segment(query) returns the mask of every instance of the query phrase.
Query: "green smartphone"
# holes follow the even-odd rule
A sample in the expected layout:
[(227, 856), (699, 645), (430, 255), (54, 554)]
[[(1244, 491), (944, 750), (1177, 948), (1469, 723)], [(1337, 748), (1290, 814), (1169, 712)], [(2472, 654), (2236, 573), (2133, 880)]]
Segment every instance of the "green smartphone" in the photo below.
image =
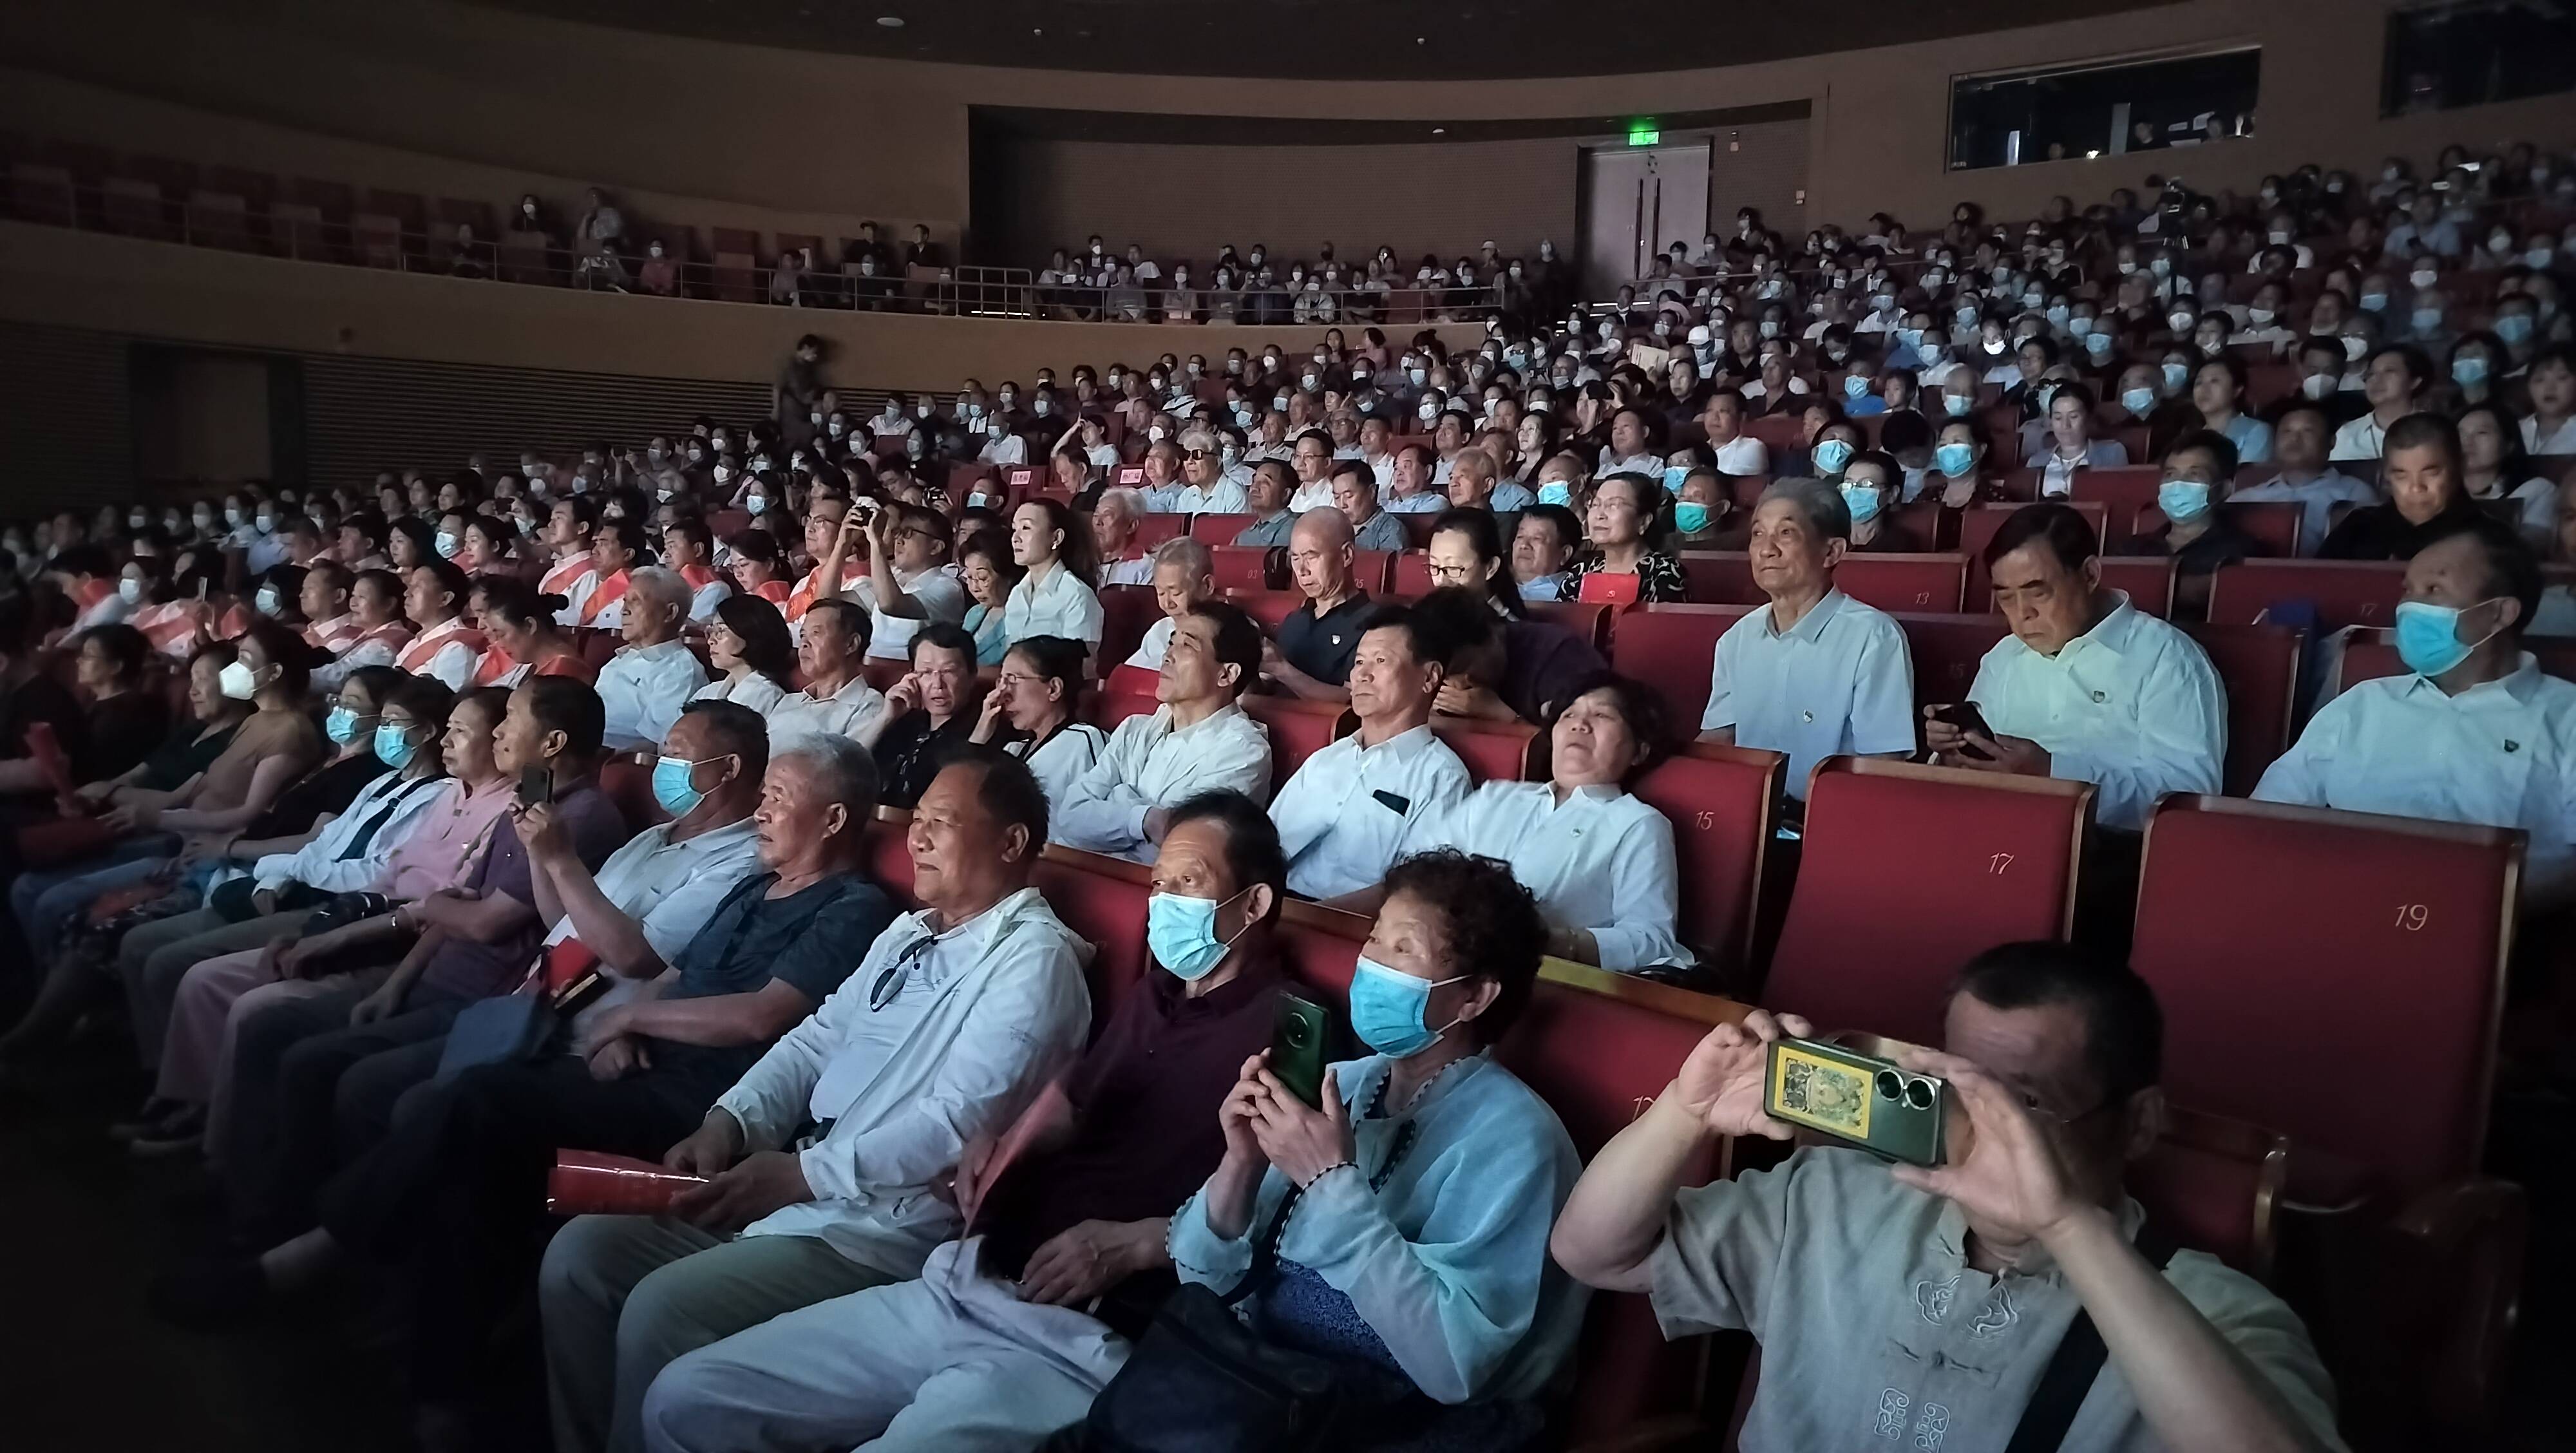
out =
[(1944, 1163), (1948, 1088), (1943, 1079), (1902, 1069), (1894, 1063), (1814, 1040), (1784, 1039), (1771, 1043), (1766, 1074), (1765, 1110), (1775, 1118), (1843, 1140), (1888, 1159), (1927, 1166)]
[(1325, 1007), (1292, 993), (1279, 994), (1268, 1069), (1310, 1108), (1319, 1108), (1324, 1071), (1331, 1058), (1334, 1028), (1331, 1013)]

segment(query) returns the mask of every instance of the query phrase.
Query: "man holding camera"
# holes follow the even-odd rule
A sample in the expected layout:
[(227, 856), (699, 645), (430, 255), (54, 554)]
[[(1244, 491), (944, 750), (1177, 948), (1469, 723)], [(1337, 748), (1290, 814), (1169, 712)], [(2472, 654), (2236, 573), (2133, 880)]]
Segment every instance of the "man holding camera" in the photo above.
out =
[(1740, 1435), (1746, 1452), (1904, 1447), (2235, 1450), (2339, 1450), (2330, 1382), (2298, 1317), (2260, 1284), (2201, 1253), (2177, 1251), (2123, 1188), (2124, 1165), (2150, 1150), (2159, 1134), (2162, 1020), (2150, 988), (2128, 969), (2094, 963), (2061, 944), (1999, 946), (1966, 966), (1947, 1006), (1944, 1052), (1903, 1050), (1898, 1071), (1946, 1081), (1948, 1154), (1942, 1166), (1893, 1166), (1850, 1147), (1802, 1147), (1777, 1167), (1683, 1190), (1685, 1168), (1711, 1135), (1790, 1139), (1793, 1128), (1765, 1112), (1771, 1043), (1811, 1033), (1804, 1021), (1757, 1010), (1703, 1039), (1660, 1098), (1594, 1158), (1559, 1219), (1550, 1247), (1565, 1269), (1595, 1287), (1648, 1294), (1668, 1336), (1742, 1327), (1764, 1348), (1764, 1373)]

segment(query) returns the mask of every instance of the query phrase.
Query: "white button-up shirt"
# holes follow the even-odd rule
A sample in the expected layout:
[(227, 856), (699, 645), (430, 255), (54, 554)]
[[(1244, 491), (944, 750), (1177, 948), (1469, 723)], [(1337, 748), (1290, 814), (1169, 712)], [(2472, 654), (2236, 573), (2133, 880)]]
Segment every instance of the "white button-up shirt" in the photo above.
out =
[(1153, 555), (1149, 552), (1136, 557), (1103, 561), (1101, 568), (1101, 583), (1103, 587), (1115, 585), (1150, 585), (1154, 562)]
[[(408, 778), (401, 771), (387, 770), (362, 787), (349, 805), (295, 852), (265, 855), (256, 860), (251, 870), (254, 889), (273, 891), (291, 881), (327, 893), (358, 892), (376, 881), (386, 867), (396, 846), (404, 840), (423, 812), (443, 797), (449, 780), (443, 777)], [(359, 834), (374, 825), (363, 845), (356, 845)]]
[(1035, 572), (1025, 575), (1011, 591), (1005, 605), (1005, 635), (1013, 643), (1031, 636), (1050, 635), (1084, 642), (1096, 650), (1103, 632), (1104, 612), (1095, 592), (1058, 562), (1047, 569), (1043, 583)]
[(2329, 457), (2336, 461), (2378, 459), (2382, 455), (2385, 430), (2373, 413), (2365, 413), (2343, 425), (2335, 434)]
[(2221, 790), (2226, 724), (2224, 690), (2205, 652), (2178, 628), (2135, 610), (2123, 592), (2105, 619), (2050, 658), (2009, 635), (1987, 653), (1968, 695), (1995, 732), (2032, 740), (2052, 755), (2052, 777), (2096, 783), (2095, 819), (2105, 826), (2142, 831), (2158, 797), (2169, 792), (2215, 793)]
[(757, 671), (746, 671), (739, 680), (726, 676), (716, 677), (696, 692), (690, 699), (727, 701), (743, 706), (766, 717), (787, 695), (787, 688)]
[(1147, 670), (1159, 671), (1175, 629), (1175, 619), (1165, 615), (1157, 619), (1146, 631), (1137, 648), (1124, 664), (1137, 666)]
[[(979, 1135), (998, 1138), (1043, 1085), (1078, 1056), (1089, 1030), (1090, 1006), (1081, 968), (1090, 948), (1058, 919), (1037, 890), (1027, 887), (945, 933), (933, 931), (927, 909), (898, 917), (876, 940), (840, 988), (776, 1044), (716, 1103), (743, 1126), (747, 1150), (785, 1149), (806, 1122), (829, 1126), (821, 1140), (797, 1152), (813, 1200), (785, 1207), (747, 1227), (744, 1234), (816, 1236), (850, 1259), (898, 1277), (917, 1275), (924, 1256), (958, 1229), (955, 1209), (926, 1190), (934, 1178), (954, 1167), (964, 1144)], [(889, 969), (897, 973), (883, 1008), (870, 1008)]]
[(1107, 741), (1107, 734), (1087, 722), (1069, 721), (1042, 742), (1022, 736), (1004, 744), (1004, 753), (1024, 760), (1037, 780), (1049, 802), (1051, 812), (1060, 811), (1075, 783), (1097, 763)]
[(1152, 860), (1156, 847), (1143, 833), (1146, 814), (1203, 791), (1230, 787), (1260, 801), (1267, 798), (1273, 760), (1266, 729), (1243, 712), (1238, 703), (1231, 702), (1187, 728), (1173, 729), (1171, 707), (1162, 704), (1149, 716), (1130, 717), (1115, 728), (1097, 762), (1058, 800), (1051, 800), (1053, 841), (1142, 863)]
[(650, 646), (622, 648), (599, 672), (596, 687), (605, 709), (603, 743), (613, 750), (662, 742), (693, 695), (708, 682), (707, 673), (685, 642), (675, 639)]
[(1195, 514), (1200, 513), (1243, 513), (1249, 511), (1248, 496), (1242, 483), (1229, 476), (1221, 475), (1215, 483), (1207, 486), (1185, 485), (1170, 497), (1168, 503), (1156, 507), (1163, 512)]
[(865, 573), (854, 578), (845, 593), (868, 609), (872, 618), (868, 656), (873, 659), (908, 659), (911, 640), (926, 625), (934, 622), (961, 623), (968, 603), (964, 587), (952, 567), (942, 564), (913, 575), (890, 571), (897, 588), (917, 602), (924, 614), (919, 618), (895, 616), (880, 611), (872, 582)]
[(2259, 800), (2525, 830), (2530, 836), (2523, 885), (2526, 900), (2555, 900), (2576, 881), (2576, 684), (2542, 675), (2533, 656), (2524, 653), (2512, 674), (2451, 695), (2422, 675), (2410, 674), (2359, 682), (2318, 709), (2293, 747), (2267, 770), (2254, 795)]
[[(1769, 469), (1767, 446), (1759, 439), (1749, 434), (1740, 434), (1737, 438), (1714, 449), (1715, 467), (1723, 473), (1733, 476), (1765, 475)], [(1657, 475), (1660, 480), (1660, 468)]]
[(2300, 556), (2313, 556), (2332, 527), (2336, 505), (2359, 506), (2378, 502), (2378, 490), (2363, 481), (2331, 469), (2305, 483), (2293, 483), (2279, 475), (2249, 488), (2234, 490), (2228, 497), (2232, 503), (2294, 502), (2303, 507), (2297, 547)]
[(1425, 725), (1418, 725), (1372, 747), (1362, 745), (1358, 732), (1341, 738), (1308, 757), (1275, 797), (1270, 810), (1288, 860), (1287, 884), (1291, 891), (1313, 898), (1334, 897), (1379, 883), (1396, 858), (1408, 832), (1423, 818), (1443, 813), (1468, 793), (1472, 785), (1462, 761)]
[(796, 737), (807, 735), (845, 735), (871, 748), (890, 720), (886, 698), (863, 678), (855, 676), (832, 697), (816, 698), (808, 690), (785, 693), (767, 714), (773, 754), (789, 749)]
[[(604, 898), (635, 921), (653, 952), (669, 964), (705, 926), (725, 897), (746, 877), (760, 869), (754, 825), (747, 816), (674, 843), (669, 822), (642, 828), (603, 862), (593, 877)], [(544, 941), (549, 946), (578, 936), (569, 913), (554, 922)]]
[(2525, 417), (2519, 425), (2527, 454), (2554, 455), (2576, 454), (2576, 416), (2571, 416), (2545, 437), (2542, 433), (2538, 416)]
[(1775, 630), (1769, 604), (1746, 615), (1720, 636), (1714, 651), (1710, 694), (1701, 724), (1703, 731), (1733, 727), (1735, 744), (1787, 754), (1786, 793), (1803, 801), (1815, 764), (1835, 754), (1912, 753), (1915, 741), (1911, 659), (1900, 627), (1889, 615), (1831, 589), (1786, 633)]
[(1671, 824), (1655, 807), (1617, 788), (1600, 784), (1572, 789), (1560, 804), (1551, 783), (1489, 781), (1408, 835), (1399, 856), (1444, 847), (1508, 861), (1515, 877), (1536, 896), (1543, 916), (1552, 927), (1587, 929), (1593, 936), (1602, 968), (1620, 971), (1691, 960), (1677, 938), (1678, 874)]

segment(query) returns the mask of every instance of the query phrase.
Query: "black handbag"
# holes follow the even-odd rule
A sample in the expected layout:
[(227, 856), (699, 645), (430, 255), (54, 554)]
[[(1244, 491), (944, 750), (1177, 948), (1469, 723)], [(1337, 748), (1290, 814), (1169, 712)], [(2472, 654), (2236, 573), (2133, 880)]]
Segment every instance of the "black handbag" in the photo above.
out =
[(1232, 1292), (1221, 1295), (1201, 1284), (1183, 1284), (1164, 1301), (1130, 1358), (1095, 1399), (1084, 1421), (1060, 1430), (1042, 1446), (1050, 1453), (1335, 1453), (1404, 1440), (1440, 1410), (1405, 1377), (1369, 1361), (1280, 1348), (1246, 1326), (1232, 1307), (1270, 1280), (1279, 1239), (1300, 1191), (1290, 1190), (1256, 1247), (1252, 1265)]

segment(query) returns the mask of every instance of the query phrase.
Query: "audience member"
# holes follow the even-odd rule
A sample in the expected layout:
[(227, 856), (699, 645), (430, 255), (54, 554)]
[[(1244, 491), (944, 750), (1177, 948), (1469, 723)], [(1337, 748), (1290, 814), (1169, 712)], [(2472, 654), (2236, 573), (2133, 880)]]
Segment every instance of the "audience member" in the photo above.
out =
[(1013, 514), (1010, 536), (1014, 562), (1026, 573), (1010, 594), (1006, 607), (1006, 635), (1014, 642), (1032, 635), (1056, 635), (1079, 640), (1097, 650), (1105, 618), (1093, 584), (1097, 569), (1089, 534), (1063, 504), (1047, 499), (1033, 499), (1022, 504)]
[(709, 682), (707, 672), (680, 634), (689, 618), (692, 594), (684, 578), (663, 567), (644, 567), (631, 571), (617, 629), (625, 644), (598, 673), (597, 692), (605, 711), (602, 743), (614, 752), (650, 747), (662, 741), (694, 695)]
[(2407, 560), (2426, 543), (2449, 533), (2460, 519), (2477, 514), (2477, 507), (2466, 498), (2463, 482), (2464, 461), (2458, 431), (2449, 420), (2434, 414), (2413, 414), (2394, 422), (2384, 433), (2380, 475), (2386, 501), (2358, 506), (2345, 513), (2322, 543), (2317, 554), (2328, 559)]
[(706, 637), (709, 661), (716, 674), (692, 696), (691, 701), (721, 700), (739, 704), (767, 717), (795, 687), (798, 651), (776, 606), (760, 595), (729, 595), (718, 607)]
[(1033, 636), (1012, 646), (1005, 655), (993, 689), (987, 693), (970, 739), (979, 745), (998, 741), (1002, 750), (1027, 764), (1053, 809), (1100, 758), (1107, 736), (1097, 727), (1076, 718), (1074, 711), (1084, 686), (1086, 654), (1081, 644), (1059, 637)]
[(445, 560), (433, 559), (410, 568), (402, 597), (404, 614), (420, 628), (393, 656), (392, 664), (409, 673), (431, 675), (454, 692), (468, 688), (488, 644), (483, 634), (467, 625), (464, 617), (472, 585), (464, 572)]
[(2213, 577), (2220, 567), (2270, 553), (2263, 545), (2226, 518), (2224, 510), (2238, 463), (2233, 445), (2216, 431), (2204, 430), (2184, 434), (2167, 449), (2157, 503), (2165, 523), (2153, 531), (2131, 535), (2115, 553), (2134, 556), (2166, 555), (2174, 561), (2175, 579), (2172, 608), (2174, 619), (2205, 620)]
[(885, 694), (891, 719), (873, 749), (881, 774), (881, 800), (890, 807), (911, 809), (953, 751), (964, 743), (978, 720), (976, 667), (973, 641), (957, 626), (941, 623), (925, 627), (913, 637), (909, 673)]
[(870, 659), (904, 660), (914, 633), (927, 624), (959, 624), (967, 610), (966, 589), (949, 560), (953, 540), (948, 520), (937, 511), (915, 504), (893, 504), (878, 508), (861, 508), (836, 539), (836, 548), (848, 545), (855, 536), (865, 539), (868, 574), (846, 593), (866, 606), (872, 615), (868, 652)]
[(1271, 782), (1272, 758), (1266, 729), (1243, 712), (1238, 700), (1259, 671), (1264, 640), (1257, 624), (1234, 605), (1203, 601), (1176, 618), (1157, 681), (1155, 711), (1123, 720), (1111, 734), (1097, 762), (1054, 804), (1054, 841), (1143, 863), (1163, 838), (1173, 805), (1199, 792), (1224, 789), (1264, 798)]
[(2320, 405), (2298, 399), (2274, 417), (2270, 443), (2278, 474), (2254, 486), (2232, 491), (2231, 498), (2243, 503), (2292, 502), (2303, 506), (2297, 553), (2303, 556), (2316, 555), (2340, 515), (2351, 507), (2377, 503), (2378, 491), (2370, 484), (2342, 473), (2328, 462), (2328, 448), (2334, 425), (2331, 415)]
[(1445, 669), (1443, 643), (1431, 637), (1421, 617), (1401, 606), (1381, 607), (1361, 624), (1348, 679), (1357, 729), (1307, 757), (1276, 795), (1270, 810), (1289, 860), (1288, 886), (1302, 897), (1331, 898), (1380, 883), (1409, 832), (1420, 822), (1449, 810), (1471, 787), (1466, 767), (1428, 726)]
[(772, 742), (782, 750), (802, 734), (843, 735), (871, 748), (891, 718), (884, 696), (861, 674), (870, 632), (870, 616), (854, 602), (836, 595), (811, 603), (795, 655), (806, 679), (803, 688), (788, 692), (768, 712)]
[(1237, 546), (1279, 546), (1287, 544), (1298, 515), (1288, 507), (1295, 488), (1295, 475), (1286, 463), (1271, 458), (1256, 463), (1246, 490), (1246, 508), (1254, 517), (1252, 522), (1239, 532), (1231, 543)]
[(1295, 696), (1310, 700), (1347, 701), (1346, 681), (1365, 620), (1376, 607), (1353, 578), (1353, 532), (1347, 516), (1326, 506), (1300, 515), (1292, 532), (1288, 555), (1291, 578), (1304, 598), (1279, 624), (1272, 639), (1263, 643), (1262, 673)]
[(1353, 528), (1353, 544), (1356, 549), (1397, 554), (1409, 548), (1409, 537), (1398, 519), (1381, 508), (1379, 487), (1366, 461), (1347, 459), (1335, 461), (1330, 470), (1331, 502), (1346, 518)]
[[(1646, 473), (1620, 472), (1603, 476), (1592, 490), (1584, 518), (1589, 547), (1577, 556), (1560, 589), (1560, 599), (1584, 598), (1595, 577), (1635, 577), (1634, 603), (1677, 603), (1687, 599), (1687, 584), (1676, 555), (1654, 547), (1650, 538), (1666, 503), (1661, 489)], [(1596, 597), (1613, 600), (1629, 599), (1618, 594)]]

